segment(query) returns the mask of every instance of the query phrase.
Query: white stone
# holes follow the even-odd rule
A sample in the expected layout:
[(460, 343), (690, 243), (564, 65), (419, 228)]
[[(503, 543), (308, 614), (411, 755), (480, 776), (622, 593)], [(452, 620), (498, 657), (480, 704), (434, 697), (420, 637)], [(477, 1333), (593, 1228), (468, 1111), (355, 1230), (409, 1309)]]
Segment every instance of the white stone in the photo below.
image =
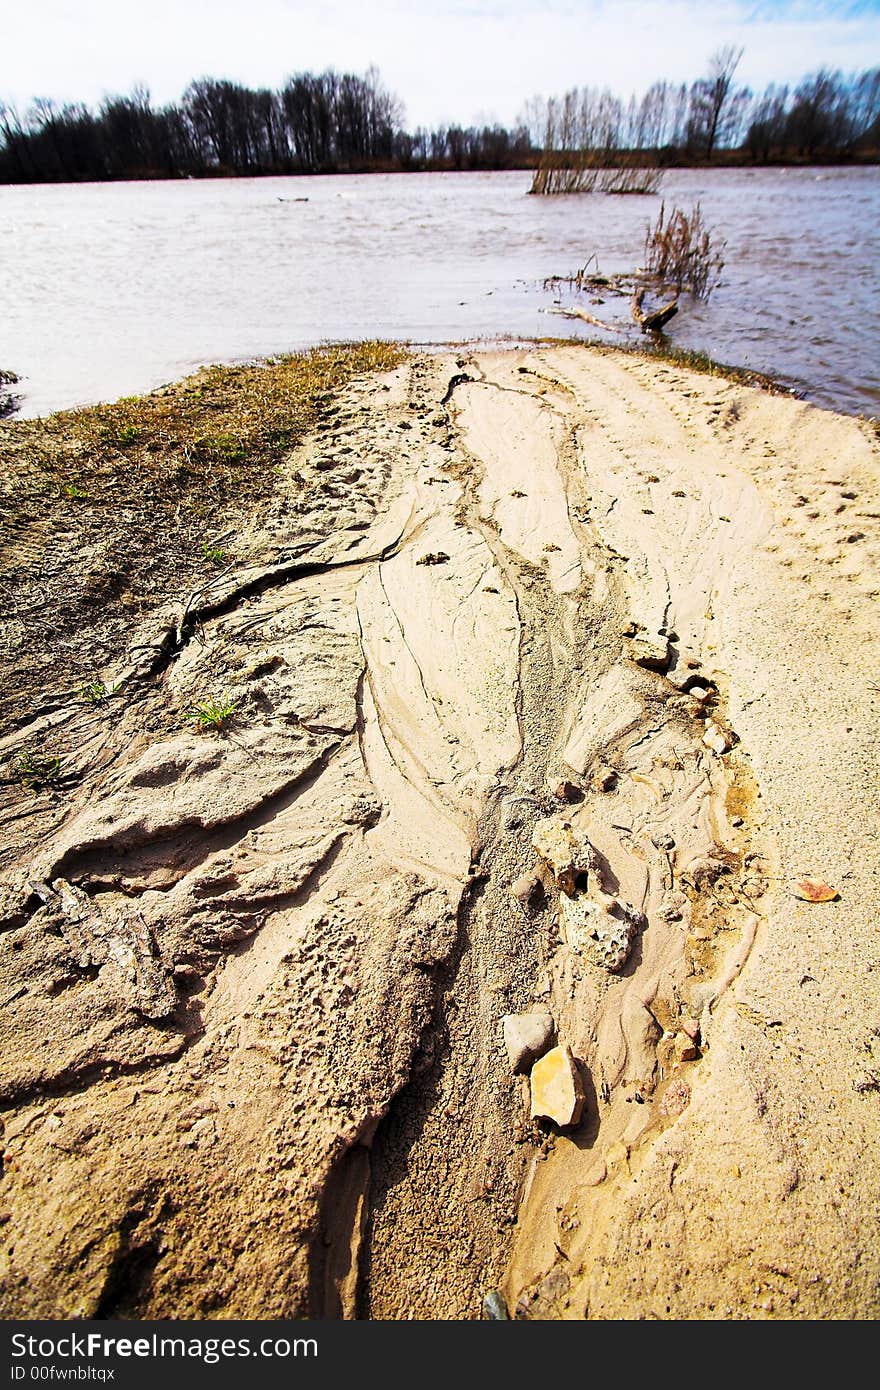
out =
[(710, 721), (707, 726), (702, 739), (703, 744), (719, 756), (728, 751), (731, 745), (726, 735), (714, 721)]
[(538, 822), (533, 830), (532, 846), (550, 868), (557, 886), (563, 892), (574, 893), (576, 882), (581, 875), (585, 876), (596, 871), (597, 863), (595, 851), (586, 838), (575, 834), (570, 821), (556, 817), (548, 817)]
[(544, 1011), (530, 1013), (505, 1015), (502, 1020), (504, 1042), (513, 1071), (525, 1071), (546, 1051), (553, 1037), (555, 1027), (552, 1015)]
[(573, 897), (560, 893), (560, 917), (566, 941), (570, 948), (595, 964), (613, 973), (621, 969), (630, 955), (635, 938), (644, 923), (643, 916), (628, 904), (609, 896), (600, 903), (583, 896)]

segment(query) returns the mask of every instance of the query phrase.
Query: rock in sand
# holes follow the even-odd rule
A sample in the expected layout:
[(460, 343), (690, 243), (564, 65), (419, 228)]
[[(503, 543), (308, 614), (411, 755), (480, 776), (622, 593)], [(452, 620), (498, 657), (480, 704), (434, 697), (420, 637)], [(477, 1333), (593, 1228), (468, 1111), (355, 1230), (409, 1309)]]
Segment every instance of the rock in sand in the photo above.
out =
[(505, 1015), (502, 1019), (504, 1042), (511, 1065), (515, 1072), (525, 1071), (544, 1054), (553, 1038), (555, 1025), (552, 1015), (544, 1011), (531, 1013)]
[(568, 1047), (560, 1044), (534, 1064), (531, 1074), (531, 1118), (549, 1118), (562, 1128), (575, 1126), (579, 1123), (585, 1102), (585, 1095), (577, 1066)]

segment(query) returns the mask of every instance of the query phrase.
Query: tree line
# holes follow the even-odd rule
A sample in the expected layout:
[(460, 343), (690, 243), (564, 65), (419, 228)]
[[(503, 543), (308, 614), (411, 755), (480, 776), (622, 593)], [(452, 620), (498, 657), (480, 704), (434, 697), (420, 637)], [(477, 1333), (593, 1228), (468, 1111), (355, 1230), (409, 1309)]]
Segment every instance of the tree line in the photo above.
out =
[(281, 90), (253, 89), (232, 81), (203, 78), (190, 83), (179, 102), (155, 108), (146, 90), (139, 88), (129, 95), (107, 97), (96, 111), (78, 103), (60, 106), (43, 98), (34, 102), (23, 117), (0, 103), (0, 182), (28, 182), (335, 173), (434, 168), (495, 169), (522, 166), (531, 151), (526, 134), (495, 127), (405, 132), (400, 101), (385, 89), (375, 68), (362, 76), (331, 71), (293, 75)]
[(530, 99), (513, 129), (493, 126), (405, 130), (401, 102), (385, 88), (375, 68), (362, 75), (332, 72), (294, 74), (278, 91), (208, 78), (192, 81), (178, 102), (155, 107), (145, 89), (107, 97), (98, 107), (36, 99), (24, 114), (0, 103), (0, 183), (389, 171), (535, 168), (547, 156), (590, 151), (606, 162), (635, 153), (661, 166), (701, 162), (761, 162), (876, 160), (880, 149), (880, 67), (850, 75), (822, 68), (793, 87), (771, 85), (759, 94), (737, 85), (734, 78), (743, 51), (725, 47), (712, 56), (705, 75), (691, 84), (654, 83), (642, 96), (623, 100), (607, 90), (575, 89), (560, 97)]
[(689, 85), (656, 81), (641, 97), (632, 96), (626, 103), (609, 91), (592, 88), (573, 89), (560, 97), (532, 99), (525, 107), (524, 122), (530, 139), (544, 157), (587, 152), (608, 165), (622, 155), (642, 154), (658, 165), (677, 165), (722, 159), (726, 162), (834, 161), (868, 157), (876, 159), (880, 145), (880, 67), (850, 75), (823, 69), (805, 78), (795, 87), (771, 85), (757, 95), (734, 81), (743, 50), (725, 46), (712, 55), (706, 75)]

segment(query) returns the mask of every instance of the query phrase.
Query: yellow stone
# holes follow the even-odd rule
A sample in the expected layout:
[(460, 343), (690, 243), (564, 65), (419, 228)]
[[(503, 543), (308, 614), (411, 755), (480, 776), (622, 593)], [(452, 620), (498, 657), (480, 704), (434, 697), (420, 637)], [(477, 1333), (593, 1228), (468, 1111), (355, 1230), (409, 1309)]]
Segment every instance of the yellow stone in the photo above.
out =
[(549, 1118), (562, 1128), (579, 1124), (585, 1100), (584, 1090), (576, 1064), (568, 1047), (562, 1044), (548, 1051), (532, 1068), (530, 1079), (531, 1087), (531, 1118)]

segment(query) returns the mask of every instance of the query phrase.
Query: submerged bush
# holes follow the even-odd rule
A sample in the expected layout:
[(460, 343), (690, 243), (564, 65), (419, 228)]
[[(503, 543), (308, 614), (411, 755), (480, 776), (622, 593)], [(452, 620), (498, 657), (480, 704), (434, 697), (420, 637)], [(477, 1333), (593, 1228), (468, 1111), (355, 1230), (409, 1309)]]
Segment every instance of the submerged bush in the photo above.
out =
[(628, 161), (622, 157), (615, 166), (604, 171), (599, 184), (599, 191), (611, 195), (649, 195), (657, 193), (663, 180), (663, 171), (654, 165), (648, 165)]
[(663, 178), (663, 171), (654, 165), (626, 155), (589, 150), (575, 151), (558, 151), (550, 150), (543, 153), (535, 169), (529, 193), (544, 196), (548, 195), (598, 192), (608, 194), (652, 194), (658, 191)]
[(713, 238), (703, 221), (701, 207), (699, 201), (689, 214), (676, 206), (667, 217), (664, 202), (655, 225), (647, 227), (645, 246), (645, 270), (662, 288), (680, 292), (687, 289), (697, 299), (707, 299), (718, 282), (718, 276), (724, 264), (722, 253), (725, 243)]

